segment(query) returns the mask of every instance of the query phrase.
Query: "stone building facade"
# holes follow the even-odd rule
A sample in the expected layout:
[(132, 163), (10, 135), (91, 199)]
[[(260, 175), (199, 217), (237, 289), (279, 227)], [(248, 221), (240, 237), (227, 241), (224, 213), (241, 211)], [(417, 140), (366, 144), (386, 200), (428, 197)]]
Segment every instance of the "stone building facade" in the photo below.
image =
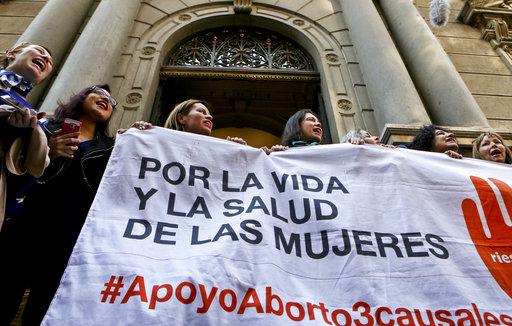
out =
[[(311, 107), (320, 113), (332, 142), (337, 142), (348, 130), (358, 127), (379, 135), (385, 143), (407, 143), (421, 125), (430, 122), (452, 128), (466, 150), (481, 131), (493, 128), (512, 141), (512, 6), (510, 1), (486, 0), (451, 0), (451, 14), (447, 26), (433, 29), (428, 22), (428, 0), (171, 0), (4, 0), (0, 5), (0, 49), (5, 49), (24, 39), (47, 46), (53, 52), (57, 74), (32, 94), (30, 100), (49, 113), (54, 110), (58, 99), (65, 99), (72, 93), (92, 84), (108, 82), (120, 104), (113, 118), (112, 129), (125, 127), (138, 120), (147, 120), (158, 124), (176, 101), (189, 97), (201, 97), (213, 103), (217, 135), (229, 134), (248, 138), (253, 145), (271, 144), (277, 140), (288, 116), (300, 108)], [(269, 47), (279, 40), (297, 47), (291, 50), (305, 53), (313, 68), (304, 70), (296, 69), (287, 62), (278, 68), (240, 65), (228, 66), (187, 63), (178, 65), (170, 59), (180, 48), (199, 40), (216, 41), (231, 33), (244, 42), (252, 32), (263, 37)], [(230, 53), (244, 54), (235, 41)]]

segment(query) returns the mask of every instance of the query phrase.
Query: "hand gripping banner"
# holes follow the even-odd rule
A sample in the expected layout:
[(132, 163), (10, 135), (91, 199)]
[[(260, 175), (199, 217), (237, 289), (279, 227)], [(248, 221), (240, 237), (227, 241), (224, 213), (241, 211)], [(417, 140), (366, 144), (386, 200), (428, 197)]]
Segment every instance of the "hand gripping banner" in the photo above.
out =
[(471, 159), (456, 160), (440, 154), (368, 145), (360, 146), (345, 144), (310, 146), (267, 155), (260, 150), (214, 138), (157, 128), (143, 131), (131, 130), (119, 137), (97, 194), (59, 287), (42, 324), (51, 325), (408, 325), (512, 325), (512, 166)]

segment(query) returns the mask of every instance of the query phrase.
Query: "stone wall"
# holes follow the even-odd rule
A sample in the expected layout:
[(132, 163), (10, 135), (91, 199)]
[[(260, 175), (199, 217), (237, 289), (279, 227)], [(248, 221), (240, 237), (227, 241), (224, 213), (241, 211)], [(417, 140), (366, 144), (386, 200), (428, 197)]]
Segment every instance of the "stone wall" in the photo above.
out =
[(378, 133), (357, 60), (339, 7), (328, 0), (257, 0), (253, 2), (251, 15), (234, 15), (233, 1), (200, 1), (186, 0), (180, 1), (144, 0), (142, 4), (117, 67), (115, 75), (114, 89), (118, 90), (121, 103), (125, 109), (114, 120), (115, 125), (123, 126), (137, 119), (147, 119), (152, 108), (152, 103), (158, 82), (158, 71), (168, 51), (186, 37), (198, 31), (232, 24), (237, 25), (248, 25), (271, 29), (295, 40), (305, 48), (313, 58), (321, 76), (324, 99), (334, 142), (349, 129), (360, 126), (373, 132)]
[[(464, 4), (463, 0), (450, 0), (452, 10), (451, 11), (449, 23), (444, 27), (431, 29), (449, 56), (488, 119), (492, 127), (498, 129), (512, 131), (512, 72), (487, 41), (483, 40), (481, 31), (460, 22), (457, 18)], [(416, 6), (424, 18), (428, 21), (428, 7), (431, 0), (415, 0)]]
[(0, 2), (0, 52), (4, 53), (6, 49), (10, 48), (11, 46), (15, 44), (17, 40), (25, 30), (47, 1), (45, 0), (12, 0), (8, 1)]
[[(452, 10), (449, 24), (442, 28), (431, 28), (454, 64), (487, 117), (492, 127), (504, 130), (512, 130), (512, 73), (488, 42), (483, 40), (480, 31), (475, 28), (463, 24), (456, 19), (464, 3), (464, 0), (451, 0)], [(336, 97), (345, 98), (351, 101), (355, 124), (376, 133), (380, 132), (376, 125), (372, 107), (368, 97), (365, 82), (360, 70), (358, 60), (338, 1), (320, 0), (253, 0), (254, 5), (272, 16), (272, 8), (299, 17), (307, 18), (332, 38), (341, 51), (343, 57), (338, 67), (345, 83), (344, 88), (333, 90), (332, 110), (338, 112)], [(158, 0), (143, 0), (131, 33), (121, 56), (116, 66), (116, 72), (113, 77), (113, 93), (121, 96), (123, 84), (135, 53), (135, 47), (145, 32), (171, 15), (208, 3), (212, 6), (222, 6), (226, 8), (231, 5), (233, 1), (215, 0), (182, 0), (178, 1)], [(12, 46), (45, 4), (47, 0), (11, 0), (0, 3), (0, 52)], [(420, 13), (428, 20), (428, 8), (429, 0), (415, 0), (414, 2)], [(117, 120), (120, 125), (136, 118), (141, 114), (133, 114)], [(339, 126), (341, 132), (350, 126)]]

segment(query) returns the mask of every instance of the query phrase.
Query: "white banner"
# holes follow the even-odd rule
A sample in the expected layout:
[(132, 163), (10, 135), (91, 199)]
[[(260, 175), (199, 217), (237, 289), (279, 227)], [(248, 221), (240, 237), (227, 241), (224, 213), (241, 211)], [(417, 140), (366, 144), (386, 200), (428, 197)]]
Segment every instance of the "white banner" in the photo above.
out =
[(368, 145), (360, 146), (345, 144), (304, 147), (267, 155), (260, 150), (209, 137), (155, 128), (147, 131), (130, 130), (118, 139), (100, 187), (56, 295), (44, 320), (44, 325), (282, 325), (291, 324), (312, 325), (512, 325), (512, 170), (511, 166), (464, 158), (457, 160), (438, 154)]

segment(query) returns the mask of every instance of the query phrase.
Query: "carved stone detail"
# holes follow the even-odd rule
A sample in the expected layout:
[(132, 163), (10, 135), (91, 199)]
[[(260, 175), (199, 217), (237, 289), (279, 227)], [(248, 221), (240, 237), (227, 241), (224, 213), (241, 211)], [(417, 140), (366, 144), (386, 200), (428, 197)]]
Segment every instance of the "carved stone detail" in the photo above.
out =
[(305, 24), (304, 20), (300, 19), (295, 19), (294, 21), (293, 19), (293, 24), (297, 26), (304, 26)]
[(180, 67), (162, 67), (160, 74), (161, 79), (169, 79), (178, 77), (208, 79), (224, 79), (247, 80), (261, 80), (284, 81), (318, 82), (320, 79), (317, 73), (303, 73), (295, 71), (290, 73), (279, 71), (269, 71), (257, 73), (253, 71), (245, 69), (232, 69), (229, 71), (224, 71), (220, 70), (216, 71), (209, 70), (183, 69)]
[(512, 9), (512, 1), (510, 0), (468, 0), (469, 4), (474, 7), (482, 7), (482, 8), (486, 7), (495, 8), (499, 8)]
[(352, 102), (349, 100), (345, 99), (341, 99), (337, 101), (337, 107), (342, 111), (350, 111), (352, 108)]
[(188, 14), (183, 14), (181, 15), (177, 18), (181, 21), (188, 21), (192, 19), (192, 16)]
[(252, 0), (235, 0), (233, 1), (234, 7), (234, 12), (237, 14), (250, 14), (252, 10)]
[(512, 9), (511, 0), (507, 1), (499, 0), (468, 0), (464, 5), (459, 15), (458, 19), (464, 23), (479, 29), (482, 30), (487, 28), (490, 20), (498, 19), (498, 18), (506, 22), (510, 27), (512, 24)]
[(511, 53), (512, 43), (512, 33), (509, 29), (509, 26), (512, 26), (512, 0), (467, 0), (458, 18), (464, 23), (472, 26), (481, 30), (483, 39), (489, 42), (499, 55), (507, 66), (512, 70), (512, 57)]
[(490, 41), (494, 39), (499, 44), (505, 43), (505, 45), (511, 41), (512, 41), (512, 37), (507, 24), (504, 20), (500, 18), (495, 18), (497, 19), (492, 19), (488, 21), (486, 28), (482, 31), (482, 35), (485, 41)]
[(212, 29), (194, 34), (178, 47), (172, 50), (166, 65), (171, 66), (202, 67), (211, 67), (265, 69), (314, 71), (314, 66), (305, 51), (296, 43), (278, 34), (255, 28), (224, 27), (220, 29)]
[(337, 55), (333, 53), (327, 53), (325, 57), (329, 62), (333, 63), (338, 62), (339, 58), (338, 55)]
[(484, 40), (488, 41), (491, 45), (505, 62), (505, 63), (512, 71), (512, 32), (508, 29), (508, 25), (502, 18), (498, 18), (488, 21), (487, 28), (482, 31)]
[(154, 47), (150, 46), (145, 46), (142, 50), (142, 54), (145, 55), (151, 55), (155, 53), (156, 51), (156, 49)]
[(129, 104), (136, 104), (140, 102), (142, 98), (142, 95), (138, 93), (129, 93), (126, 98), (126, 103)]

